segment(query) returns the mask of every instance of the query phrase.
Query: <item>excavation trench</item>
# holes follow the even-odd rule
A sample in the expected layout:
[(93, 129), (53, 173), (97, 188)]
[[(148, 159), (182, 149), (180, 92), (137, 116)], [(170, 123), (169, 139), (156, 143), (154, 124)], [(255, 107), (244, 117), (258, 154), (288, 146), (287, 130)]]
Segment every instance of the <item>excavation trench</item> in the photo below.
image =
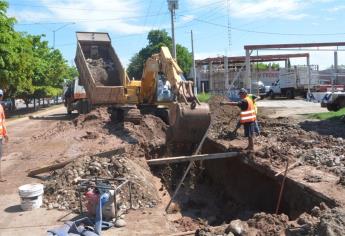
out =
[[(179, 210), (183, 216), (187, 216), (193, 219), (200, 219), (207, 220), (209, 225), (218, 225), (231, 220), (236, 219), (246, 220), (252, 217), (256, 213), (260, 212), (273, 213), (275, 212), (282, 180), (282, 176), (275, 177), (274, 172), (255, 163), (245, 156), (240, 156), (231, 158), (212, 160), (208, 160), (196, 163), (190, 174), (189, 174), (177, 196), (175, 202), (178, 206), (175, 210)], [(333, 200), (313, 190), (308, 187), (287, 177), (286, 181), (279, 212), (288, 215), (291, 220), (296, 219), (301, 213), (308, 212), (315, 206), (319, 206), (321, 202), (325, 202), (328, 206), (333, 207), (337, 204)], [(180, 164), (175, 164), (156, 166), (151, 168), (152, 172), (157, 176), (161, 178), (162, 182), (172, 195), (188, 164), (187, 162)], [(219, 153), (228, 151), (223, 145), (209, 139), (205, 142), (202, 153)], [(190, 150), (183, 152), (185, 149), (176, 149), (172, 154), (186, 155), (190, 154)]]

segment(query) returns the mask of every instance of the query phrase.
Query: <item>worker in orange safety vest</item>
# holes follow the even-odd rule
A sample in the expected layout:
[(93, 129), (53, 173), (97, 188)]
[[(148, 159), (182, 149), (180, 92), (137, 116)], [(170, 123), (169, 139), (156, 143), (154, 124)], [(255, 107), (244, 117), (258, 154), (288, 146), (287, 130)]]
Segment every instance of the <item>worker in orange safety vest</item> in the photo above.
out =
[(253, 101), (248, 95), (247, 91), (243, 88), (239, 90), (239, 95), (241, 99), (239, 102), (222, 102), (219, 104), (224, 105), (228, 105), (237, 106), (241, 109), (240, 116), (240, 123), (243, 124), (244, 128), (245, 136), (248, 137), (248, 145), (247, 150), (254, 150), (254, 140), (256, 129), (255, 125), (256, 119), (256, 113)]
[[(3, 106), (0, 103), (0, 182), (2, 182), (7, 181), (2, 178), (1, 168), (1, 164), (3, 151), (3, 141), (8, 142), (8, 137), (6, 128), (5, 123), (5, 115)], [(4, 94), (2, 90), (0, 88), (0, 101), (4, 100), (3, 99)]]

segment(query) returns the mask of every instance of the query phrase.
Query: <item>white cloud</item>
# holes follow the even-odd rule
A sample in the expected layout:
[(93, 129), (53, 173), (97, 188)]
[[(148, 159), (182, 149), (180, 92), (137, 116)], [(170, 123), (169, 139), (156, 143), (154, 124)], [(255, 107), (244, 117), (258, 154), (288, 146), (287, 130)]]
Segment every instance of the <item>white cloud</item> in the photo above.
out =
[(36, 12), (29, 10), (24, 10), (18, 11), (10, 9), (8, 13), (10, 17), (15, 17), (18, 22), (29, 22), (27, 21), (34, 22), (40, 22), (45, 20), (49, 18), (50, 16), (51, 15), (45, 12)]
[(14, 15), (21, 23), (28, 22), (76, 22), (80, 30), (95, 31), (100, 31), (104, 30), (114, 32), (125, 34), (143, 33), (148, 31), (153, 27), (141, 24), (144, 18), (140, 21), (144, 11), (140, 7), (137, 1), (131, 0), (124, 1), (120, 0), (64, 0), (60, 1), (50, 0), (39, 0), (40, 4), (46, 8), (33, 8), (16, 11), (11, 11)]
[[(232, 17), (239, 18), (247, 18), (245, 19), (254, 18), (275, 18), (291, 20), (298, 20), (306, 17), (308, 15), (303, 11), (306, 6), (320, 2), (329, 1), (331, 0), (284, 0), (280, 1), (276, 0), (230, 0), (230, 13)], [(215, 0), (188, 0), (190, 5), (194, 8), (212, 6), (212, 4), (219, 3), (219, 1), (215, 2)], [(227, 2), (224, 0), (224, 11), (227, 7)]]
[(327, 9), (327, 11), (331, 13), (338, 12), (345, 9), (345, 5), (338, 5), (338, 6)]

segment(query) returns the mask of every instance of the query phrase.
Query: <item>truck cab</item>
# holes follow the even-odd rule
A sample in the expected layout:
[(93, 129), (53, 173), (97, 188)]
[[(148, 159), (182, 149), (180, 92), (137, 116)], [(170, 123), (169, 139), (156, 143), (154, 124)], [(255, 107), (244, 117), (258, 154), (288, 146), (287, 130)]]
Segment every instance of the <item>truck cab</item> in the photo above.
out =
[(338, 91), (334, 92), (327, 92), (321, 101), (321, 107), (325, 107), (330, 111), (337, 111), (344, 107), (345, 107), (345, 91)]
[(84, 114), (89, 112), (90, 110), (90, 104), (87, 98), (85, 90), (83, 86), (79, 85), (79, 78), (76, 78), (72, 81), (70, 81), (64, 91), (63, 97), (64, 99), (64, 104), (66, 108), (69, 115), (75, 110), (77, 110), (79, 114)]
[(281, 77), (270, 86), (266, 88), (266, 91), (268, 91), (268, 94), (266, 94), (272, 98), (273, 98), (277, 95), (284, 96), (290, 99), (293, 99), (295, 96), (295, 91), (296, 85), (295, 80), (294, 80), (289, 77)]

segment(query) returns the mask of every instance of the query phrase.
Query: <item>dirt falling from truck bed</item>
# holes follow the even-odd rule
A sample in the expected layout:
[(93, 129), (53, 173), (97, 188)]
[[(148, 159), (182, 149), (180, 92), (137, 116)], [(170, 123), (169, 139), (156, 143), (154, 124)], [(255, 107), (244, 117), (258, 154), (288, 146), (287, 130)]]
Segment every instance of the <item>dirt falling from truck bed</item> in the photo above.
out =
[(96, 86), (121, 86), (121, 81), (122, 75), (119, 70), (116, 66), (111, 60), (107, 60), (102, 58), (98, 59), (92, 59), (90, 58), (86, 60), (93, 78), (95, 79)]

